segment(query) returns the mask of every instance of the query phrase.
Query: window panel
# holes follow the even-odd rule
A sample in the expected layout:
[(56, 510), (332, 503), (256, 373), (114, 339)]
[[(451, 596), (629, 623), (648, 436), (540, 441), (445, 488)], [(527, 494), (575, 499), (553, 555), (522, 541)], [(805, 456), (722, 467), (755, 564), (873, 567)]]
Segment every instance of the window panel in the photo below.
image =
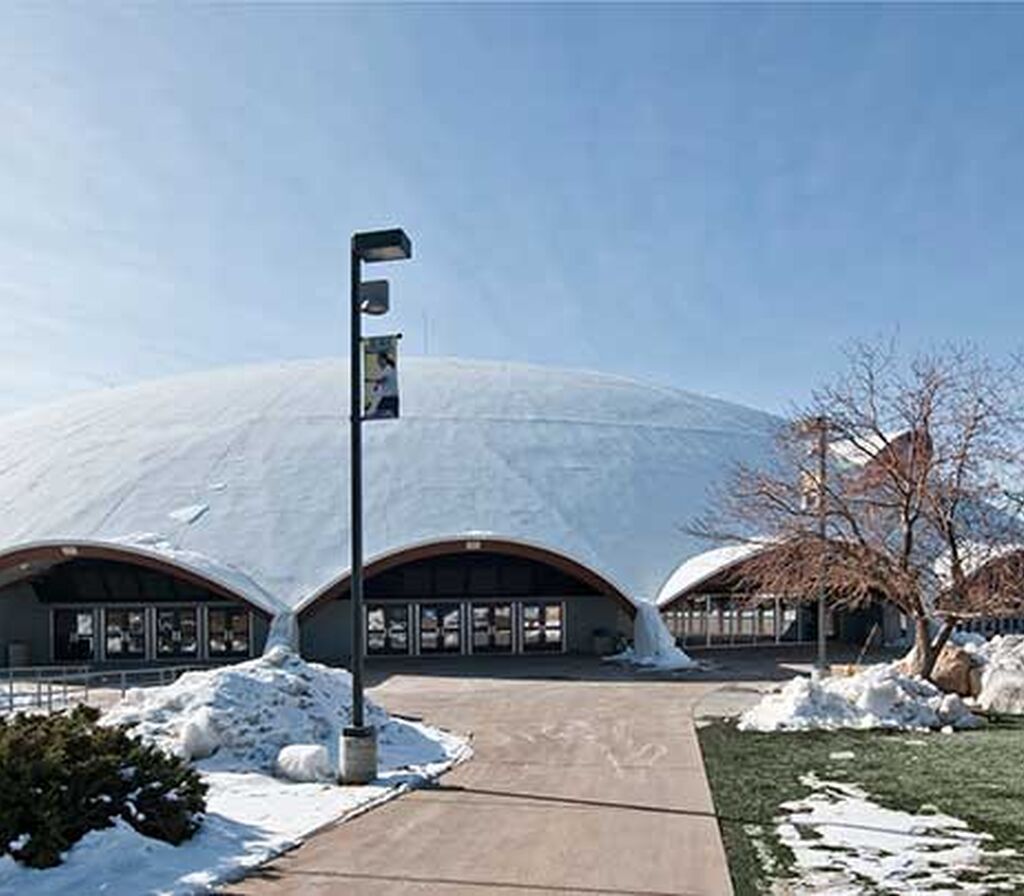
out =
[(105, 624), (104, 639), (106, 658), (112, 660), (145, 658), (146, 652), (145, 611), (140, 608), (127, 609), (117, 608), (105, 608), (104, 613)]
[(208, 628), (208, 653), (211, 658), (220, 658), (249, 656), (249, 611), (241, 608), (211, 608), (208, 612), (207, 622)]
[(513, 617), (511, 604), (491, 603), (473, 604), (471, 610), (472, 646), (474, 653), (511, 653), (513, 646)]
[(156, 615), (157, 657), (177, 657), (194, 658), (198, 656), (199, 641), (198, 630), (198, 608), (160, 608)]
[(388, 654), (395, 655), (408, 654), (410, 645), (409, 618), (408, 606), (403, 604), (393, 605), (368, 605), (366, 616), (366, 645), (368, 654), (384, 655)]
[(419, 642), (420, 653), (428, 654), (435, 653), (460, 653), (462, 649), (461, 618), (462, 612), (460, 604), (420, 604), (419, 609), (420, 635)]
[(561, 603), (523, 602), (522, 607), (523, 652), (558, 652), (564, 647), (564, 633)]

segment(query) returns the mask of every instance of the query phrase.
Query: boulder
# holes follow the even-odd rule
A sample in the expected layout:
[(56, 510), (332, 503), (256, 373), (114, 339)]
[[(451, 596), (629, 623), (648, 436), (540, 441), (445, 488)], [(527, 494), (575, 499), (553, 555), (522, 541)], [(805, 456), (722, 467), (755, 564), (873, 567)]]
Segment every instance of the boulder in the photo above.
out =
[[(938, 658), (931, 676), (931, 681), (940, 689), (948, 693), (958, 694), (962, 697), (977, 697), (982, 687), (982, 666), (978, 659), (961, 647), (947, 642)], [(912, 675), (915, 662), (915, 648), (895, 665), (902, 674)]]
[(976, 696), (980, 689), (980, 678), (972, 673), (974, 662), (972, 655), (962, 648), (947, 643), (939, 655), (931, 677), (932, 682), (943, 691), (960, 695), (961, 697)]

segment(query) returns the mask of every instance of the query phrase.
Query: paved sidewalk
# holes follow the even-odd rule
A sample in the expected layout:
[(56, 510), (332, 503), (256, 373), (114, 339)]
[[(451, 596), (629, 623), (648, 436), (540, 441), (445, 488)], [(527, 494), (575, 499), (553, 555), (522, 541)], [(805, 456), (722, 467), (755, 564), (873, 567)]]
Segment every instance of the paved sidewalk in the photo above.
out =
[(372, 696), (394, 712), (414, 714), (442, 727), (474, 734), (475, 758), (441, 779), (437, 788), (412, 793), (358, 818), (324, 832), (227, 891), (238, 896), (268, 896), (272, 894), (506, 894), (700, 894), (730, 896), (732, 889), (691, 715), (692, 706), (721, 683), (704, 680), (627, 680), (621, 673), (594, 666), (584, 681), (492, 675), (475, 677), (411, 674), (397, 674), (372, 690)]

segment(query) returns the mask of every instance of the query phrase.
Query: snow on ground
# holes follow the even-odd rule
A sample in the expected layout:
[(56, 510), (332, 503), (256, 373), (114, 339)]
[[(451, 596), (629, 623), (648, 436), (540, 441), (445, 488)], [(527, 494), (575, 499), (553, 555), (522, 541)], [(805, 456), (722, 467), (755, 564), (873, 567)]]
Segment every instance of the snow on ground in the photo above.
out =
[(381, 707), (367, 703), (367, 721), (378, 726), (381, 775), (374, 784), (362, 787), (342, 787), (326, 783), (293, 783), (272, 776), (280, 751), (290, 744), (325, 746), (330, 761), (336, 768), (340, 730), (349, 722), (351, 684), (348, 672), (308, 663), (284, 647), (275, 647), (261, 658), (233, 666), (185, 674), (169, 687), (134, 690), (104, 717), (111, 724), (129, 724), (137, 734), (179, 755), (193, 757), (209, 788), (205, 821), (194, 838), (178, 847), (142, 836), (125, 824), (89, 834), (69, 850), (62, 865), (48, 870), (25, 869), (8, 857), (0, 858), (0, 891), (27, 896), (87, 896), (94, 893), (181, 894), (205, 892), (218, 883), (234, 879), (290, 847), (315, 830), (396, 795), (438, 775), (471, 754), (466, 740), (427, 726), (390, 717)]
[(828, 896), (852, 896), (866, 892), (886, 894), (959, 894), (1015, 891), (1024, 881), (1010, 880), (993, 874), (987, 860), (1007, 853), (985, 851), (992, 835), (972, 832), (964, 821), (941, 813), (915, 815), (885, 808), (871, 801), (865, 791), (854, 785), (821, 780), (811, 773), (801, 778), (801, 782), (814, 791), (807, 797), (781, 805), (784, 814), (777, 821), (776, 830), (782, 843), (794, 853), (798, 881), (780, 881), (775, 892)]
[(944, 693), (928, 682), (902, 674), (892, 665), (875, 665), (851, 677), (827, 677), (816, 680), (804, 677), (793, 678), (779, 692), (767, 694), (760, 702), (742, 714), (738, 726), (740, 730), (765, 732), (847, 728), (920, 730), (946, 727), (961, 728), (976, 727), (980, 722), (957, 695)]
[(618, 662), (656, 671), (674, 671), (697, 668), (699, 664), (677, 646), (657, 608), (653, 603), (641, 602), (637, 606), (637, 611), (634, 622), (634, 644), (621, 653), (605, 658), (608, 662)]
[[(923, 729), (976, 727), (980, 721), (960, 697), (943, 692), (928, 682), (901, 673), (894, 664), (880, 664), (868, 667), (853, 676), (816, 679), (801, 677), (792, 679), (777, 692), (769, 693), (740, 717), (739, 730), (764, 732), (848, 728)], [(983, 667), (981, 691), (975, 704), (983, 710), (1009, 714), (1024, 715), (1024, 635), (998, 636), (986, 641), (981, 635), (957, 633), (952, 641), (973, 656), (975, 662)]]
[(0, 694), (0, 715), (18, 711), (32, 711), (37, 709), (56, 710), (75, 703), (80, 695), (80, 689), (75, 689), (65, 698), (64, 692), (59, 686), (48, 691), (45, 687), (39, 693), (34, 683), (18, 683), (12, 688), (5, 686)]
[(979, 705), (985, 710), (1016, 715), (1024, 715), (1024, 635), (995, 636), (989, 641), (966, 648), (983, 661), (982, 688), (978, 698)]
[[(111, 724), (125, 724), (147, 740), (188, 759), (203, 759), (216, 751), (215, 763), (218, 770), (271, 771), (280, 749), (289, 744), (324, 744), (334, 749), (342, 728), (350, 722), (351, 678), (347, 671), (307, 662), (280, 644), (255, 660), (219, 668), (185, 673), (168, 687), (131, 689), (121, 703), (110, 710), (104, 718)], [(379, 727), (382, 749), (405, 728), (392, 729), (387, 713), (371, 701), (366, 702), (367, 723)]]

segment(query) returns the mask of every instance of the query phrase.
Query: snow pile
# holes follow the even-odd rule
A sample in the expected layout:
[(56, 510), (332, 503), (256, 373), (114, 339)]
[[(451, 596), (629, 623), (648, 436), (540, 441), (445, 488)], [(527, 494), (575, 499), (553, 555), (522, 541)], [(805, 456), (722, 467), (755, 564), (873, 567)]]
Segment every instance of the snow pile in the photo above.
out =
[(634, 623), (634, 641), (633, 646), (616, 655), (604, 658), (608, 661), (625, 663), (646, 669), (662, 671), (673, 671), (697, 668), (699, 664), (678, 648), (657, 607), (653, 604), (641, 601), (638, 605)]
[(275, 764), (275, 770), (278, 776), (296, 782), (332, 781), (336, 776), (336, 770), (331, 764), (329, 754), (325, 746), (316, 745), (294, 744), (282, 748), (277, 757)]
[(914, 814), (887, 809), (871, 801), (865, 791), (854, 785), (819, 780), (814, 774), (804, 775), (800, 781), (814, 792), (808, 797), (781, 805), (785, 814), (776, 821), (780, 841), (793, 852), (798, 880), (795, 886), (786, 886), (786, 893), (845, 895), (869, 891), (873, 893), (988, 893), (994, 890), (1014, 890), (1024, 881), (986, 880), (989, 870), (987, 861), (1004, 853), (985, 851), (992, 835), (971, 832), (964, 821), (945, 814)]
[(132, 691), (104, 717), (107, 722), (129, 725), (134, 733), (177, 754), (192, 758), (209, 787), (204, 823), (194, 838), (177, 847), (143, 836), (121, 821), (106, 830), (90, 832), (65, 854), (63, 864), (47, 870), (28, 869), (7, 856), (0, 857), (0, 892), (31, 896), (83, 896), (102, 893), (159, 893), (171, 896), (208, 892), (222, 882), (233, 880), (293, 846), (314, 831), (433, 779), (472, 753), (466, 740), (422, 724), (389, 717), (381, 707), (367, 703), (367, 721), (378, 726), (380, 771), (377, 780), (364, 787), (344, 787), (321, 782), (337, 768), (339, 730), (348, 723), (351, 692), (348, 672), (308, 663), (284, 647), (276, 646), (260, 658), (233, 666), (186, 674), (168, 687)]
[[(235, 665), (184, 674), (167, 687), (133, 689), (105, 717), (110, 724), (127, 724), (135, 734), (187, 759), (201, 759), (216, 753), (220, 770), (272, 770), (280, 749), (292, 743), (335, 745), (343, 727), (349, 724), (352, 679), (348, 671), (305, 662), (296, 654), (279, 644), (257, 659)], [(367, 722), (380, 728), (383, 741), (391, 723), (384, 710), (367, 701)]]
[(769, 694), (742, 715), (738, 726), (740, 730), (766, 732), (848, 728), (920, 730), (946, 727), (969, 728), (981, 724), (957, 695), (944, 693), (929, 682), (901, 674), (893, 665), (876, 665), (854, 676), (817, 679), (798, 677), (788, 682), (779, 692)]
[(976, 655), (983, 660), (982, 687), (977, 701), (983, 710), (1024, 716), (1024, 635), (1005, 636), (997, 636), (976, 649)]

